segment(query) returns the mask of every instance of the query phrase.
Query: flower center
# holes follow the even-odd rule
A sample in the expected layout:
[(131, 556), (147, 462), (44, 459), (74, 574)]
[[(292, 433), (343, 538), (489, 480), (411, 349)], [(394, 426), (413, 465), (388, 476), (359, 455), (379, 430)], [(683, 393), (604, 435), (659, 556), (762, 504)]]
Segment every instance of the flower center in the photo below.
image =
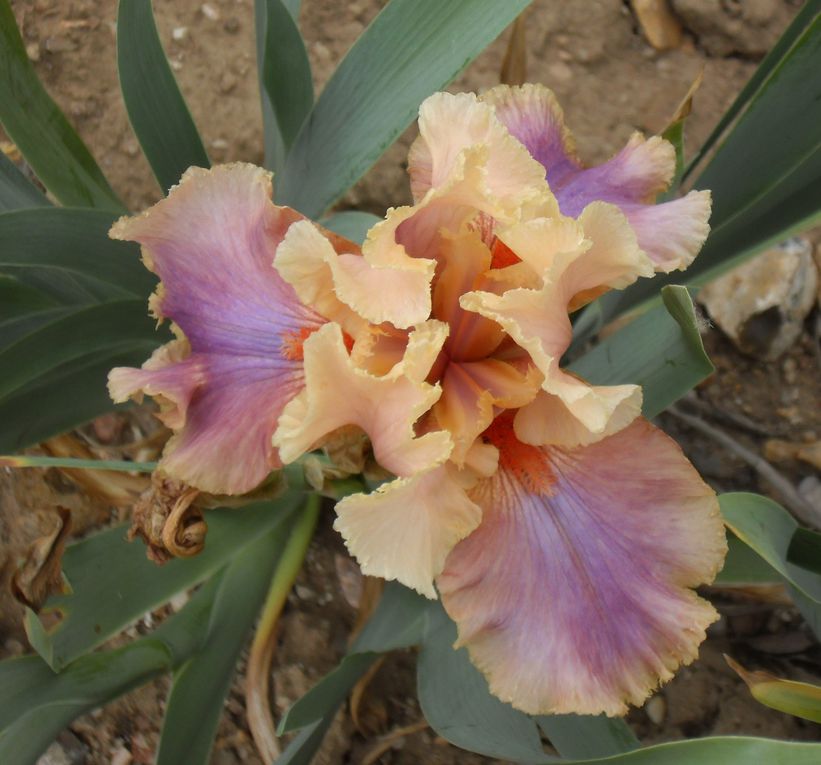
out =
[(508, 410), (497, 416), (483, 434), (486, 441), (497, 447), (500, 456), (499, 461), (500, 467), (514, 475), (527, 489), (530, 493), (546, 495), (552, 494), (556, 478), (547, 455), (544, 451), (536, 447), (522, 442), (517, 438), (513, 427), (514, 411)]

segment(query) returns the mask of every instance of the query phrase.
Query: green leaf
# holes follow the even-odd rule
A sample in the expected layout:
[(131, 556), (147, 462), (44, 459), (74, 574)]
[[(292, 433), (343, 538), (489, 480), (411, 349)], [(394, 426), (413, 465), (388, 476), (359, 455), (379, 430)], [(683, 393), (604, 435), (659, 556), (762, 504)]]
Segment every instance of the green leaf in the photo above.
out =
[[(595, 760), (605, 765), (758, 765), (782, 763), (792, 765), (814, 765), (821, 756), (821, 745), (813, 743), (800, 743), (751, 737), (729, 736), (688, 740), (656, 745), (613, 757)], [(579, 761), (565, 761), (569, 764), (582, 765)]]
[(684, 174), (685, 179), (713, 147), (733, 121), (738, 116), (757, 93), (767, 78), (786, 55), (796, 40), (806, 29), (821, 10), (821, 0), (807, 0), (798, 12), (792, 22), (758, 66), (754, 73), (698, 151), (688, 164)]
[(464, 749), (489, 756), (522, 763), (536, 763), (553, 761), (543, 752), (536, 723), (529, 717), (489, 694), (486, 680), (470, 661), (466, 649), (454, 650), (452, 646), (456, 639), (456, 628), (439, 604), (430, 608), (417, 668), (417, 681), (419, 701), (425, 718), (434, 730), (452, 743)]
[(268, 532), (257, 537), (229, 564), (221, 578), (202, 646), (175, 674), (174, 682), (167, 704), (156, 765), (208, 763), (213, 741), (226, 696), (234, 676), (237, 660), (262, 604), (272, 575), (283, 550), (290, 524), (280, 524)]
[(266, 0), (264, 13), (265, 19), (262, 66), (260, 73), (261, 88), (267, 96), (281, 141), (285, 156), (288, 152), (313, 105), (313, 85), (310, 65), (304, 43), (294, 16), (282, 0)]
[(21, 208), (46, 206), (50, 204), (46, 198), (35, 185), (31, 183), (6, 155), (0, 150), (0, 212)]
[(8, 0), (0, 0), (0, 123), (47, 189), (64, 205), (89, 206), (124, 212), (123, 205), (114, 193), (88, 150), (40, 82), (29, 60)]
[(117, 18), (117, 59), (121, 90), (131, 124), (147, 159), (162, 189), (166, 192), (177, 183), (185, 170), (191, 166), (210, 167), (210, 162), (195, 125), (182, 96), (162, 48), (154, 19), (150, 0), (120, 0)]
[(562, 757), (575, 759), (605, 757), (637, 749), (640, 745), (638, 739), (624, 720), (620, 718), (609, 718), (603, 715), (594, 716), (566, 715), (538, 716), (534, 718), (553, 746)]
[(150, 354), (154, 347), (153, 342), (139, 345), (130, 344), (103, 351), (97, 351), (57, 367), (37, 381), (0, 400), (0, 452), (14, 452), (82, 424), (100, 414), (113, 409), (121, 409), (128, 405), (113, 406), (106, 387), (106, 379), (109, 369), (118, 366), (139, 366)]
[(0, 274), (0, 344), (5, 337), (4, 324), (10, 320), (28, 314), (41, 313), (46, 310), (55, 308), (57, 304), (53, 299), (41, 291), (27, 284), (12, 276)]
[[(47, 373), (61, 365), (89, 355), (128, 344), (136, 345), (151, 344), (153, 338), (159, 339), (152, 320), (147, 314), (142, 300), (130, 299), (80, 307), (67, 316), (62, 316), (28, 334), (0, 352), (0, 367), (6, 371), (0, 380), (0, 401), (24, 386), (35, 382)], [(69, 401), (64, 399), (64, 405), (69, 405)]]
[(280, 734), (310, 725), (328, 715), (332, 717), (355, 683), (367, 670), (380, 653), (412, 646), (421, 640), (425, 614), (430, 602), (413, 591), (394, 582), (388, 582), (386, 586), (378, 607), (340, 664), (320, 681), (288, 710), (278, 726)]
[[(286, 151), (277, 121), (272, 101), (264, 82), (266, 71), (265, 54), (266, 42), (268, 38), (267, 9), (268, 0), (254, 0), (256, 52), (257, 68), (263, 122), (264, 166), (278, 174), (284, 163), (286, 155)], [(291, 15), (295, 24), (298, 20), (300, 0), (284, 0), (284, 5)], [(272, 34), (276, 35), (276, 30), (272, 30)]]
[(780, 582), (783, 578), (764, 559), (750, 547), (732, 534), (728, 532), (728, 552), (722, 569), (715, 578), (715, 583), (721, 585), (742, 585)]
[(209, 617), (221, 576), (217, 575), (197, 592), (179, 613), (166, 620), (150, 636), (139, 639), (124, 647), (81, 657), (57, 675), (36, 655), (0, 661), (0, 685), (4, 702), (0, 706), (0, 762), (33, 764), (61, 730), (77, 717), (177, 666), (199, 647), (208, 624)]
[[(769, 74), (728, 136), (694, 184), (696, 188), (711, 190), (713, 198), (710, 235), (702, 251), (687, 271), (687, 283), (703, 283), (738, 262), (821, 220), (821, 136), (816, 126), (821, 122), (821, 79), (817, 76), (821, 63), (821, 7), (816, 1), (813, 17)], [(653, 296), (663, 284), (682, 279), (680, 275), (666, 275), (638, 282), (622, 292), (604, 296), (605, 316), (613, 316)]]
[[(47, 269), (61, 282), (66, 276), (75, 277), (89, 290), (87, 294), (98, 299), (133, 296), (146, 300), (157, 280), (141, 263), (139, 246), (134, 243), (111, 240), (107, 234), (116, 217), (108, 212), (73, 208), (39, 208), (0, 213), (0, 270), (7, 271), (14, 269), (14, 274), (20, 276), (31, 268)], [(61, 295), (55, 294), (55, 299), (64, 302)]]
[(314, 756), (319, 749), (326, 733), (333, 720), (333, 715), (329, 714), (311, 725), (300, 730), (289, 743), (285, 749), (275, 762), (275, 765), (311, 765), (314, 761)]
[(360, 211), (342, 211), (331, 215), (321, 221), (321, 225), (342, 236), (354, 242), (361, 244), (364, 240), (369, 229), (381, 220), (377, 215)]
[(739, 492), (723, 494), (718, 498), (725, 523), (740, 541), (745, 543), (791, 584), (814, 602), (821, 603), (821, 577), (806, 571), (788, 561), (788, 550), (798, 525), (789, 513), (772, 500), (756, 494)]
[(663, 305), (650, 310), (601, 342), (588, 353), (570, 364), (569, 369), (591, 383), (608, 385), (628, 383), (640, 384), (643, 389), (643, 414), (651, 419), (712, 373), (714, 369), (704, 350), (698, 330), (692, 300), (684, 287), (673, 286), (662, 289)]
[[(235, 557), (241, 556), (252, 542), (281, 524), (298, 505), (301, 495), (289, 493), (275, 503), (256, 503), (241, 509), (219, 509), (207, 511), (208, 535), (204, 551), (194, 558), (173, 560), (161, 567), (147, 560), (143, 543), (127, 543), (125, 527), (118, 527), (96, 534), (68, 547), (63, 558), (63, 573), (71, 588), (71, 594), (54, 596), (48, 600), (43, 610), (58, 613), (63, 618), (50, 634), (43, 633), (35, 648), (56, 671), (111, 637), (143, 614), (166, 602), (177, 593), (203, 581)], [(30, 613), (27, 628), (35, 630), (39, 622)]]
[(529, 0), (452, 2), (437, 0), (391, 0), (354, 44), (331, 78), (301, 129), (279, 179), (277, 199), (315, 219), (355, 183), (412, 121), (423, 99), (446, 85), (529, 5)]
[(816, 574), (821, 574), (821, 534), (799, 527), (794, 531), (787, 553), (787, 558), (789, 562)]
[(133, 462), (129, 460), (112, 460), (51, 457), (36, 455), (0, 455), (0, 466), (17, 468), (34, 467), (59, 467), (75, 469), (152, 473), (157, 467), (158, 462)]
[(756, 700), (765, 706), (815, 722), (821, 722), (821, 686), (808, 683), (792, 681), (778, 677), (768, 672), (747, 670), (729, 657), (724, 656), (729, 665), (743, 680)]
[(666, 201), (674, 198), (678, 195), (678, 191), (684, 171), (685, 156), (684, 131), (685, 119), (683, 118), (673, 123), (663, 132), (662, 137), (673, 145), (675, 152), (675, 169), (671, 183), (668, 191), (661, 195), (658, 201)]

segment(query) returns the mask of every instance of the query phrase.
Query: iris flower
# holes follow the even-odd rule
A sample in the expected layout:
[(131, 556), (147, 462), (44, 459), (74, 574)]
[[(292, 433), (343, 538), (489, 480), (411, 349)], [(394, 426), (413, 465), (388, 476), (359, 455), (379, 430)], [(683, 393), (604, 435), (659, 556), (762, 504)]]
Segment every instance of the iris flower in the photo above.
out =
[(716, 612), (693, 588), (712, 580), (724, 561), (725, 541), (716, 498), (673, 441), (641, 417), (641, 389), (635, 385), (593, 386), (560, 367), (572, 335), (570, 314), (607, 290), (624, 288), (640, 277), (688, 266), (708, 234), (709, 193), (700, 191), (657, 206), (652, 201), (669, 184), (674, 168), (674, 148), (659, 138), (632, 137), (625, 148), (602, 166), (586, 168), (578, 161), (554, 95), (542, 87), (496, 88), (482, 96), (435, 94), (421, 106), (418, 137), (408, 158), (414, 204), (394, 209), (370, 231), (361, 248), (270, 202), (270, 180), (265, 172), (242, 164), (192, 172), (151, 211), (116, 224), (112, 235), (141, 242), (146, 263), (163, 281), (152, 303), (156, 315), (173, 320), (178, 337), (137, 370), (113, 370), (110, 389), (117, 400), (144, 392), (160, 399), (164, 421), (175, 431), (161, 462), (165, 472), (209, 491), (246, 492), (278, 465), (291, 462), (354, 427), (368, 434), (376, 460), (395, 477), (373, 493), (349, 496), (338, 504), (336, 526), (366, 574), (397, 580), (442, 603), (458, 626), (458, 639), (498, 697), (529, 713), (623, 714), (695, 655)]

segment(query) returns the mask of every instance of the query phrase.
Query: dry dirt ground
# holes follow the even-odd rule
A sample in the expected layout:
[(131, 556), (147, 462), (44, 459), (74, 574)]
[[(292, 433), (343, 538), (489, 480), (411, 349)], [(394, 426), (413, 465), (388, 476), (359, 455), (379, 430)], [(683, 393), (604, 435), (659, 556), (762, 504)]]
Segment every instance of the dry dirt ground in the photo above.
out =
[[(545, 83), (557, 92), (584, 158), (600, 162), (620, 147), (633, 130), (659, 132), (702, 66), (705, 77), (687, 128), (690, 145), (699, 144), (801, 4), (782, 0), (675, 0), (672, 4), (685, 26), (685, 39), (678, 49), (661, 53), (648, 46), (628, 5), (618, 0), (536, 0), (527, 15), (528, 79)], [(749, 666), (765, 668), (800, 679), (818, 679), (819, 646), (794, 609), (718, 591), (710, 593), (722, 613), (698, 659), (629, 719), (646, 743), (707, 734), (741, 733), (818, 740), (819, 727), (758, 706), (720, 657), (727, 651)], [(135, 211), (146, 207), (161, 195), (128, 124), (118, 90), (115, 61), (115, 0), (15, 0), (12, 4), (39, 75), (92, 150), (116, 190)], [(262, 161), (261, 134), (253, 49), (252, 0), (157, 0), (154, 4), (163, 43), (213, 161)], [(767, 436), (812, 443), (821, 433), (817, 394), (818, 352), (810, 328), (780, 361), (764, 364), (742, 357), (716, 329), (704, 335), (718, 372), (698, 390), (707, 418), (756, 451)], [(274, 666), (275, 712), (280, 713), (339, 660), (355, 617), (356, 574), (327, 514), (285, 613)], [(47, 531), (53, 520), (49, 508), (59, 504), (73, 509), (76, 533), (83, 534), (117, 519), (117, 514), (57, 471), (0, 472), (0, 567), (4, 581), (0, 604), (0, 656), (27, 651), (18, 608), (4, 592), (11, 565), (31, 540)], [(151, 763), (168, 683), (163, 679), (73, 723), (43, 761), (53, 763)], [(412, 651), (390, 657), (372, 682), (365, 700), (363, 733), (341, 712), (316, 762), (331, 764), (363, 762), (378, 735), (421, 720), (414, 690)], [(301, 20), (318, 89), (383, 2), (304, 0)], [(705, 477), (719, 488), (771, 491), (744, 462), (667, 415), (659, 423), (677, 436)], [(412, 128), (346, 197), (342, 206), (379, 212), (409, 199), (404, 163)], [(480, 763), (488, 760), (452, 748), (427, 729), (400, 738), (377, 762), (409, 765), (416, 763)], [(214, 764), (259, 763), (249, 738), (239, 679), (227, 702), (214, 753)], [(454, 83), (453, 90), (477, 90), (497, 84), (507, 36), (503, 35)], [(779, 466), (795, 484), (818, 481), (809, 465), (794, 462)], [(106, 418), (88, 432), (100, 442), (111, 439), (119, 420)]]

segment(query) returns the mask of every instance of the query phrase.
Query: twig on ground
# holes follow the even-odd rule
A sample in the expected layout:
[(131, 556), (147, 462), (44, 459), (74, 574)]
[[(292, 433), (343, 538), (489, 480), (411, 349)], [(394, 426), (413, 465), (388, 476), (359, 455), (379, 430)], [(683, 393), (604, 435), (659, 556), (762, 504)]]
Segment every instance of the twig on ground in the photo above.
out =
[(691, 391), (680, 402), (714, 419), (722, 420), (729, 424), (758, 435), (775, 438), (778, 434), (754, 421), (741, 413), (717, 408), (700, 398)]
[(725, 432), (695, 416), (685, 413), (675, 406), (670, 406), (666, 411), (689, 426), (712, 439), (742, 459), (754, 469), (775, 489), (785, 506), (804, 524), (817, 529), (821, 524), (821, 518), (817, 510), (806, 501), (789, 481), (764, 458), (741, 444)]
[(378, 739), (375, 744), (362, 759), (361, 765), (373, 765), (379, 758), (383, 754), (387, 751), (394, 745), (396, 741), (407, 736), (424, 730), (428, 727), (428, 723), (423, 719), (413, 724), (395, 729)]

